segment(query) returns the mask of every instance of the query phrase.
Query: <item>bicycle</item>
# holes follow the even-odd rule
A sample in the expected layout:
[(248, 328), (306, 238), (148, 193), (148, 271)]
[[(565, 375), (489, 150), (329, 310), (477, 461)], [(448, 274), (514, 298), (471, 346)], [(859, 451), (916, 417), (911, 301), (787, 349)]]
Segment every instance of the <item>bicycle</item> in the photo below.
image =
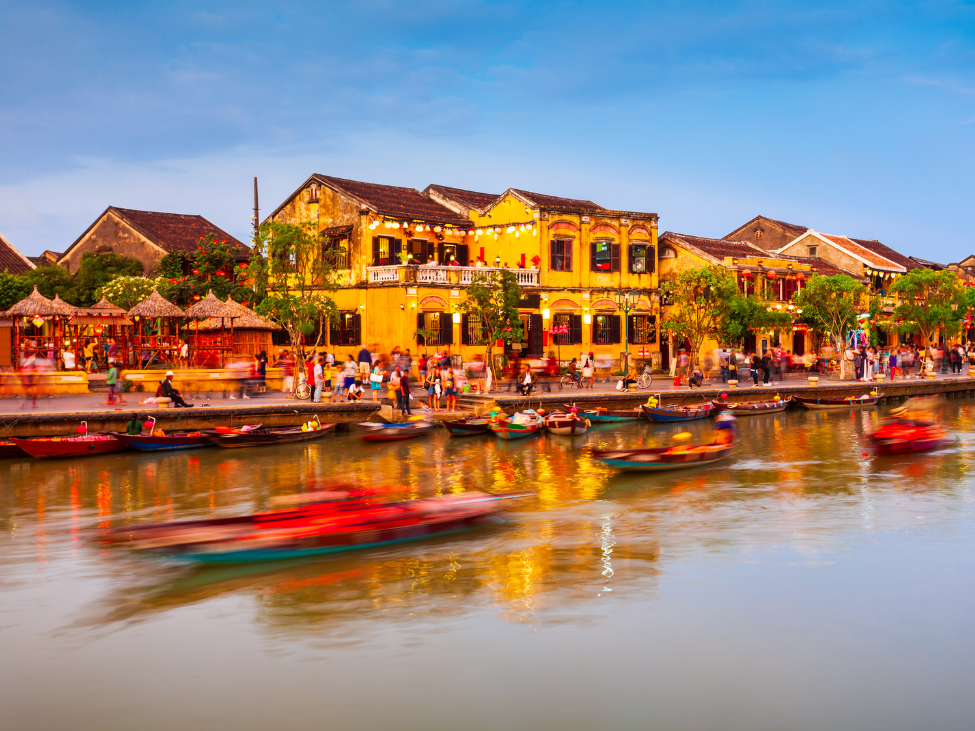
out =
[(567, 373), (560, 378), (559, 383), (559, 390), (570, 387), (581, 388), (581, 381), (582, 379), (581, 374), (569, 374)]
[(652, 383), (652, 368), (644, 362), (644, 371), (637, 377), (637, 386), (642, 389), (648, 389)]
[(294, 396), (299, 399), (306, 400), (310, 398), (312, 394), (312, 388), (307, 381), (307, 377), (303, 370), (298, 370), (297, 376), (298, 382), (294, 389)]

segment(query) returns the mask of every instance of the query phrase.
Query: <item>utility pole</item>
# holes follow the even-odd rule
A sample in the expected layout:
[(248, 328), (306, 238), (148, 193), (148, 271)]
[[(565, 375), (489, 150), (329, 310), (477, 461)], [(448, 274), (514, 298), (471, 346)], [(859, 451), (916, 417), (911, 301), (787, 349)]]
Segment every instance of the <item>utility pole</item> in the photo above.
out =
[(254, 239), (256, 240), (259, 223), (259, 211), (258, 188), (258, 180), (256, 176), (254, 178), (254, 212), (252, 218)]

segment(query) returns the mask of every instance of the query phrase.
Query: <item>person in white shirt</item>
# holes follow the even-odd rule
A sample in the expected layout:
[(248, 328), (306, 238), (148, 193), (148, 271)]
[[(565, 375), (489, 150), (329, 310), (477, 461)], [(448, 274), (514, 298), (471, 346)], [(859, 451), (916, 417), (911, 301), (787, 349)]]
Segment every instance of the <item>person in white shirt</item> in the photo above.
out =
[(322, 392), (324, 384), (324, 380), (323, 357), (317, 356), (313, 370), (314, 382), (314, 387), (313, 402), (320, 403), (322, 396)]
[(357, 379), (349, 388), (347, 394), (348, 400), (351, 402), (359, 402), (365, 390), (362, 388), (361, 381)]

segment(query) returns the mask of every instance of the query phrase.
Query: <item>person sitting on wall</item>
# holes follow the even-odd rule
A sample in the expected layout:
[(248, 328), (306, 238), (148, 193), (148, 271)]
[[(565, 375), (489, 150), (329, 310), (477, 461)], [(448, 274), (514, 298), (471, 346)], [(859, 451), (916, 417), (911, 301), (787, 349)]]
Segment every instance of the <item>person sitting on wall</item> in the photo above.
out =
[(179, 392), (172, 384), (172, 379), (174, 376), (174, 371), (167, 371), (165, 380), (161, 384), (163, 397), (170, 398), (174, 407), (192, 407), (194, 404), (187, 404)]
[(535, 386), (536, 379), (529, 364), (526, 364), (524, 374), (519, 378), (518, 387), (519, 393), (523, 396), (529, 395)]
[(704, 376), (699, 364), (694, 367), (694, 368), (689, 380), (689, 387), (692, 388), (696, 386), (700, 388), (703, 386)]

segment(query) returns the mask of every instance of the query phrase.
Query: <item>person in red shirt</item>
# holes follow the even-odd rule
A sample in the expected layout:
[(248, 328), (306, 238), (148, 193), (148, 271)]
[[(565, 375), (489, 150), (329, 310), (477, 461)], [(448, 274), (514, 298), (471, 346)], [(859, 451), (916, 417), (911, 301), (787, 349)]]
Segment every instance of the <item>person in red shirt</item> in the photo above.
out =
[(307, 383), (311, 386), (313, 386), (315, 382), (314, 375), (314, 368), (316, 360), (316, 355), (313, 351), (310, 355), (306, 361), (307, 377)]

